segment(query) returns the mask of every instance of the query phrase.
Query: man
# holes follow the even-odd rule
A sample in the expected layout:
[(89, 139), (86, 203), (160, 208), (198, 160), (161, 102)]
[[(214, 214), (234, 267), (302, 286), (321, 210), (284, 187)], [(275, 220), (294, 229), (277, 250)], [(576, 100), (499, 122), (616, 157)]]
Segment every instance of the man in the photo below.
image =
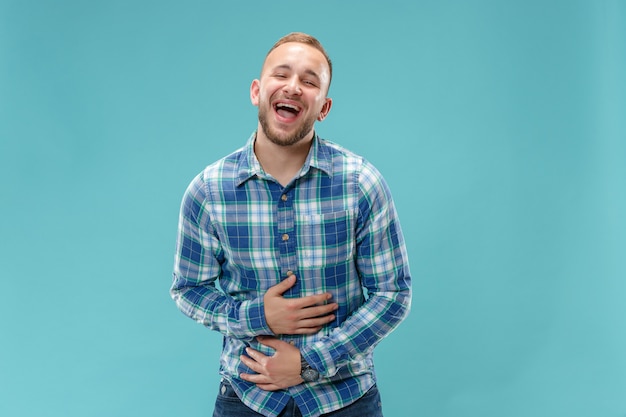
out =
[(327, 95), (332, 75), (332, 64), (320, 42), (304, 33), (292, 33), (280, 39), (267, 54), (259, 79), (251, 82), (250, 99), (258, 109), (258, 128), (243, 148), (205, 168), (190, 184), (182, 201), (173, 282), (171, 293), (179, 308), (187, 315), (224, 336), (220, 367), (222, 381), (214, 410), (215, 417), (279, 416), (382, 416), (372, 357), (374, 347), (406, 317), (411, 304), (410, 275), (404, 241), (389, 189), (378, 171), (362, 158), (316, 135), (313, 125), (327, 116), (333, 103)]

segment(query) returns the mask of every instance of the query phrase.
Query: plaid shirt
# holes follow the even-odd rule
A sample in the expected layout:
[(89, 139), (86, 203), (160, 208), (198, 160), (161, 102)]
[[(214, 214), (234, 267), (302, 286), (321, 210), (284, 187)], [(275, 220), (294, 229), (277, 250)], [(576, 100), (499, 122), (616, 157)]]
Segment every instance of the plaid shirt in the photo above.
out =
[[(253, 151), (254, 139), (253, 135), (243, 148), (209, 166), (190, 183), (182, 201), (171, 295), (184, 314), (225, 336), (219, 369), (248, 407), (266, 416), (277, 416), (292, 396), (304, 416), (316, 416), (345, 407), (360, 398), (375, 382), (372, 349), (408, 315), (411, 297), (409, 269), (404, 241), (390, 192), (380, 173), (366, 160), (331, 142), (315, 137), (305, 164), (291, 183), (284, 187), (263, 171)], [(269, 392), (239, 378), (239, 373), (254, 373), (241, 362), (240, 357), (247, 345), (269, 356), (273, 352), (254, 338), (260, 335), (274, 335), (265, 321), (263, 295), (267, 290), (293, 272), (297, 277), (296, 284), (284, 297), (299, 297), (326, 292), (333, 293), (333, 300), (339, 304), (335, 321), (314, 335), (275, 335), (298, 346), (304, 359), (322, 375), (315, 383), (303, 383), (281, 391)]]

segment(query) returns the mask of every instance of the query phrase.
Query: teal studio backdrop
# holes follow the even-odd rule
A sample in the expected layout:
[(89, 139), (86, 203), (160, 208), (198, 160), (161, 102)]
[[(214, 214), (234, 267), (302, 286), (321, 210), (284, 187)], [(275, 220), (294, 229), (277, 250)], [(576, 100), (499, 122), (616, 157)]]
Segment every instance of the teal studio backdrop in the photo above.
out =
[(256, 108), (249, 103), (249, 87), (269, 46), (290, 31), (307, 31), (323, 41), (335, 63), (332, 112), (317, 132), (366, 156), (380, 168), (391, 186), (404, 227), (414, 278), (414, 306), (408, 319), (375, 350), (378, 376), (387, 417), (624, 417), (626, 411), (626, 1), (348, 1), (286, 2), (0, 0), (0, 251), (2, 295), (0, 306), (0, 416), (13, 417), (210, 416), (218, 386), (218, 361), (222, 338), (180, 314), (169, 297), (178, 210), (184, 187), (206, 165), (242, 145), (256, 126)]

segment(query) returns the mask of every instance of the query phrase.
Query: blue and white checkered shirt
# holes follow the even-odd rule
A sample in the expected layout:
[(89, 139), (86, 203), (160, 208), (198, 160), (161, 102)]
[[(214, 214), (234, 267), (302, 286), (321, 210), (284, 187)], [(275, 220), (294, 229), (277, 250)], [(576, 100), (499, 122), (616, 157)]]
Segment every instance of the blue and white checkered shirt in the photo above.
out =
[[(243, 402), (252, 409), (266, 416), (278, 416), (291, 396), (305, 417), (317, 416), (345, 407), (358, 399), (375, 384), (373, 348), (407, 316), (411, 301), (411, 281), (405, 245), (390, 191), (381, 175), (369, 162), (334, 143), (315, 137), (305, 164), (291, 183), (284, 187), (263, 171), (253, 151), (255, 134), (244, 147), (207, 167), (190, 183), (182, 201), (171, 295), (184, 314), (225, 336), (219, 371), (231, 384)], [(247, 345), (269, 356), (273, 352), (254, 338), (260, 335), (273, 335), (265, 320), (263, 296), (267, 289), (279, 283), (293, 272), (297, 277), (296, 284), (284, 297), (298, 297), (329, 292), (339, 307), (334, 321), (314, 335), (274, 335), (299, 347), (304, 359), (322, 375), (315, 383), (303, 383), (281, 391), (265, 391), (238, 377), (242, 373), (255, 373), (241, 362), (240, 357)]]

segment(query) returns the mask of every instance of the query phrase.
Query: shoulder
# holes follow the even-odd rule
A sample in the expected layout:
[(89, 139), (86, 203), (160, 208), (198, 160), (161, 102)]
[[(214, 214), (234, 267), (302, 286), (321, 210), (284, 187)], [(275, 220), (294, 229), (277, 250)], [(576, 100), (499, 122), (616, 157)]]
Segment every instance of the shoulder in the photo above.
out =
[(325, 139), (319, 138), (320, 152), (328, 156), (334, 165), (340, 164), (346, 168), (344, 169), (351, 169), (355, 170), (360, 168), (362, 164), (366, 161), (364, 157), (355, 153), (354, 152), (335, 142)]
[(374, 188), (385, 189), (386, 185), (385, 180), (381, 172), (365, 157), (356, 153), (337, 143), (326, 139), (320, 139), (320, 145), (330, 156), (332, 162), (333, 172), (339, 171), (352, 174), (359, 185), (363, 192), (369, 192)]
[(205, 183), (216, 181), (220, 181), (225, 178), (236, 177), (239, 170), (242, 164), (247, 159), (245, 146), (236, 150), (230, 154), (221, 158), (205, 167), (200, 174), (200, 176)]
[(244, 148), (241, 148), (213, 162), (200, 171), (190, 182), (185, 192), (185, 196), (188, 200), (190, 197), (197, 201), (205, 201), (211, 194), (211, 190), (222, 188), (226, 182), (235, 182), (239, 167), (244, 154)]

